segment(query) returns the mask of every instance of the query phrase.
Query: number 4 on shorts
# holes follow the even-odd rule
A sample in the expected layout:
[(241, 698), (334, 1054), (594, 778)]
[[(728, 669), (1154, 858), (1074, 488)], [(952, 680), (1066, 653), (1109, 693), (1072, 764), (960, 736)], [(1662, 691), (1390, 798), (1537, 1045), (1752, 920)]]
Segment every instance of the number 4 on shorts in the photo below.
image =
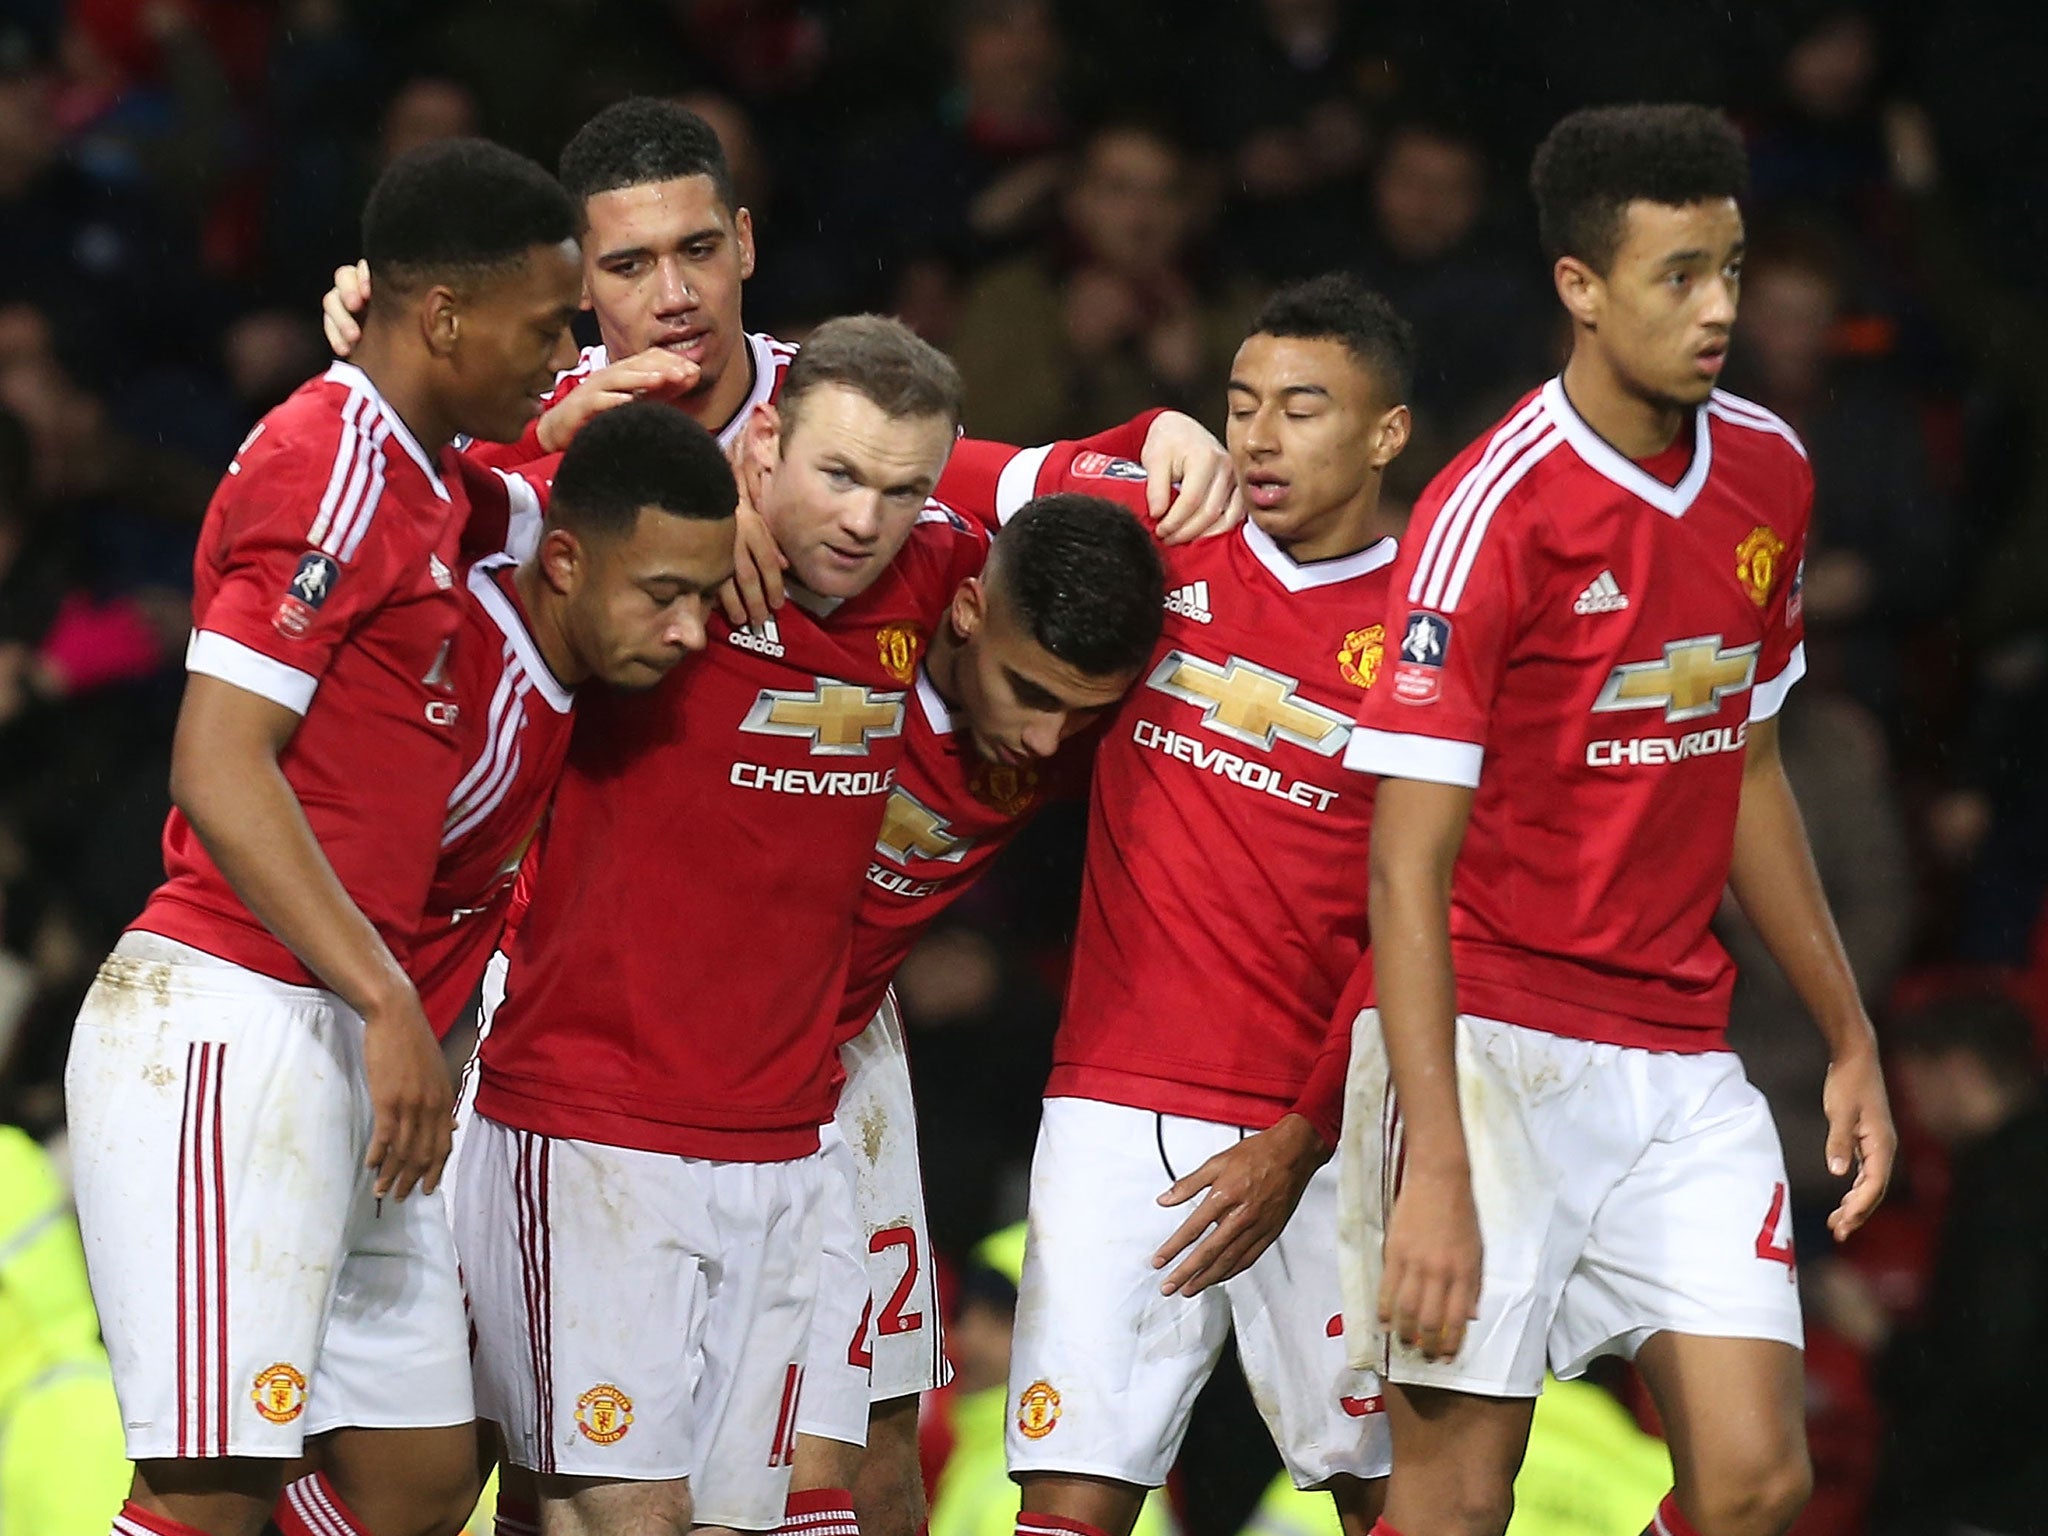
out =
[[(1759, 1259), (1783, 1263), (1787, 1269), (1789, 1279), (1795, 1275), (1796, 1262), (1787, 1213), (1787, 1185), (1779, 1181), (1774, 1186), (1772, 1198), (1755, 1243), (1755, 1253)], [(1785, 1236), (1781, 1242), (1777, 1236), (1781, 1223), (1787, 1228)]]

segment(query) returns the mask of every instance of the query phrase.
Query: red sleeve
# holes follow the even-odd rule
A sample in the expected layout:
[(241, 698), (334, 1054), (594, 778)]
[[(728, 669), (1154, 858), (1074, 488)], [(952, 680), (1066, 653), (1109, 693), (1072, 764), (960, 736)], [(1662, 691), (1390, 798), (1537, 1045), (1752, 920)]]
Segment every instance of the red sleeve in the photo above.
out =
[(1486, 518), (1462, 515), (1470, 498), (1458, 494), (1468, 478), (1485, 472), (1475, 461), (1484, 442), (1472, 447), (1432, 482), (1417, 507), (1392, 573), (1386, 630), (1392, 641), (1391, 676), (1365, 694), (1344, 762), (1359, 771), (1473, 787), (1478, 784), (1492, 715), (1523, 604), (1519, 554), (1518, 496), (1513, 492)]
[(592, 360), (587, 351), (576, 369), (562, 375), (544, 398), (542, 413), (529, 423), (518, 439), (510, 444), (471, 439), (463, 448), (464, 457), (488, 468), (508, 471), (525, 469), (544, 459), (551, 462), (545, 478), (552, 479), (552, 464), (560, 455), (549, 455), (540, 443), (539, 432), (541, 418), (590, 376)]
[(206, 596), (187, 653), (188, 671), (220, 678), (304, 714), (335, 653), (358, 623), (385, 603), (398, 580), (402, 556), (391, 522), (377, 518), (383, 479), (370, 475), (350, 477), (331, 489), (331, 470), (338, 451), (354, 451), (350, 441), (336, 449), (278, 442), (268, 434), (236, 463), (208, 515), (210, 525), (202, 538), (198, 589)]
[(1331, 1016), (1324, 1041), (1301, 1092), (1290, 1111), (1306, 1118), (1326, 1145), (1334, 1152), (1340, 1135), (1355, 1021), (1370, 992), (1371, 956), (1369, 949), (1359, 960)]
[(1751, 697), (1750, 719), (1757, 722), (1777, 715), (1792, 687), (1805, 673), (1803, 610), (1803, 582), (1814, 481), (1802, 448), (1799, 459), (1799, 508), (1787, 546), (1774, 553), (1783, 566), (1775, 575), (1766, 629)]
[[(1156, 408), (1094, 436), (1078, 440), (1064, 440), (1027, 448), (983, 440), (963, 439), (956, 444), (934, 496), (993, 532), (1034, 496), (1064, 491), (1103, 495), (1142, 512), (1144, 473), (1138, 461), (1153, 422), (1164, 412)], [(1134, 501), (1127, 490), (1132, 483), (1139, 489)]]
[(560, 455), (549, 455), (514, 470), (489, 468), (465, 452), (458, 461), (470, 508), (459, 551), (464, 564), (501, 552), (510, 552), (522, 560), (537, 546), (545, 508)]

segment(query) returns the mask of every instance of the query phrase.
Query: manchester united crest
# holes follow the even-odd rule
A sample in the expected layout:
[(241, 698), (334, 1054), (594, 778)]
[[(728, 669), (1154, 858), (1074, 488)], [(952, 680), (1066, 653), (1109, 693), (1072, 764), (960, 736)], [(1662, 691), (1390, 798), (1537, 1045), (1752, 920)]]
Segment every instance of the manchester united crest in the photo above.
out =
[(1741, 541), (1736, 550), (1736, 576), (1754, 604), (1760, 608), (1767, 606), (1776, 584), (1787, 545), (1769, 527), (1758, 525)]
[(895, 622), (882, 627), (876, 634), (880, 664), (890, 676), (900, 682), (909, 683), (915, 674), (923, 638), (915, 625), (905, 622)]
[(252, 1398), (259, 1414), (274, 1425), (288, 1423), (300, 1417), (305, 1405), (307, 1380), (301, 1372), (288, 1363), (278, 1361), (257, 1374), (253, 1380)]
[(1026, 1388), (1020, 1396), (1017, 1423), (1020, 1431), (1027, 1439), (1038, 1440), (1052, 1432), (1060, 1415), (1060, 1395), (1047, 1381), (1040, 1379)]
[(1013, 765), (977, 761), (969, 775), (969, 790), (976, 800), (1007, 818), (1017, 817), (1031, 809), (1039, 798), (1040, 775), (1036, 767), (1028, 763)]
[(610, 1445), (626, 1436), (634, 1417), (632, 1400), (616, 1386), (601, 1382), (583, 1393), (577, 1400), (574, 1417), (579, 1431), (585, 1438), (599, 1444)]
[(1348, 633), (1336, 654), (1340, 672), (1346, 681), (1361, 689), (1370, 689), (1376, 680), (1384, 651), (1384, 625), (1375, 624)]

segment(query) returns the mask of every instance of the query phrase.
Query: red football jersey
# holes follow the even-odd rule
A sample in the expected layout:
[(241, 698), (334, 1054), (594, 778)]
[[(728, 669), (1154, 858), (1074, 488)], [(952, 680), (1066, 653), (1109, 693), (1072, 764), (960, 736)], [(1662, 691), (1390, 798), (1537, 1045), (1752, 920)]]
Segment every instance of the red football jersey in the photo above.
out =
[(856, 1037), (873, 1019), (899, 966), (931, 924), (966, 892), (1035, 812), (1050, 800), (1078, 798), (1085, 790), (1096, 737), (1093, 730), (1074, 735), (1050, 759), (1011, 766), (983, 761), (928, 678), (921, 670), (907, 710), (905, 749), (873, 849), (857, 914), (838, 1044)]
[(1605, 443), (1578, 415), (1553, 379), (1453, 462), (1426, 490), (1392, 581), (1389, 676), (1365, 699), (1347, 761), (1371, 772), (1475, 787), (1476, 795), (1454, 882), (1451, 934), (1460, 1010), (1556, 1033), (1662, 1050), (1722, 1049), (1733, 966), (1708, 928), (1728, 878), (1749, 723), (1773, 716), (1804, 669), (1799, 581), (1812, 495), (1812, 477), (1797, 436), (1768, 410), (1719, 391), (1693, 415), (1690, 464), (1675, 485), (1664, 483)]
[(467, 571), (464, 624), (454, 652), (462, 772), (447, 802), (438, 864), (412, 968), (427, 1015), (438, 1036), (446, 1034), (476, 991), (505, 922), (519, 865), (541, 824), (568, 749), (575, 693), (554, 677), (532, 636), (512, 578), (517, 562), (499, 554), (477, 562)]
[[(1047, 1096), (1077, 1096), (1257, 1128), (1298, 1110), (1334, 1143), (1340, 1112), (1344, 1055), (1319, 1063), (1339, 994), (1363, 948), (1371, 781), (1341, 763), (1358, 698), (1379, 669), (1391, 539), (1336, 560), (1298, 565), (1253, 524), (1234, 534), (1162, 550), (1169, 571), (1163, 636), (1141, 680), (1103, 727), (1095, 762), (1080, 922)], [(1128, 457), (1143, 432), (1118, 444), (1106, 437), (1027, 450), (1001, 469), (1001, 513), (1031, 495), (1070, 489), (1104, 496), (1143, 511), (1144, 472)]]
[[(403, 963), (410, 956), (435, 863), (441, 817), (458, 767), (450, 653), (462, 612), (453, 569), (468, 504), (452, 448), (430, 459), (359, 367), (338, 362), (267, 415), (246, 439), (209, 505), (195, 557), (194, 627), (187, 670), (223, 679), (303, 716), (278, 762), (344, 889)], [(241, 903), (181, 812), (172, 810), (163, 833), (167, 879), (133, 924), (290, 984), (322, 985)]]
[(987, 540), (980, 528), (934, 506), (890, 568), (868, 591), (820, 616), (792, 601), (758, 631), (713, 622), (711, 648), (646, 695), (593, 694), (583, 700), (532, 886), (532, 902), (511, 944), (508, 995), (483, 1046), (479, 1110), (496, 1120), (543, 1134), (724, 1160), (771, 1161), (807, 1155), (835, 1104), (837, 1068), (833, 1045), (845, 990), (853, 917), (904, 743), (906, 703), (924, 649), (960, 580), (980, 567)]

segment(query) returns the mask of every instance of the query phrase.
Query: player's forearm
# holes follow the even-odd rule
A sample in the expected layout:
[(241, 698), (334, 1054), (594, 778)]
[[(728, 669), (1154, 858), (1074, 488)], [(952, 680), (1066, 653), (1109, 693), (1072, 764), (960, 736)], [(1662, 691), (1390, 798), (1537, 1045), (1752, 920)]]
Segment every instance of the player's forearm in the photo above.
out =
[(1376, 845), (1372, 857), (1370, 906), (1379, 1013), (1401, 1123), (1408, 1168), (1421, 1173), (1467, 1175), (1469, 1170), (1458, 1099), (1455, 1057), (1455, 980), (1449, 944), (1450, 865), (1382, 857)]
[(1835, 1059), (1875, 1049), (1874, 1035), (1851, 967), (1823, 891), (1797, 804), (1771, 741), (1745, 771), (1729, 883), (1738, 902), (1824, 1036)]
[(246, 759), (215, 750), (197, 766), (174, 760), (172, 794), (209, 854), (243, 904), (328, 988), (365, 1018), (385, 1011), (411, 983), (379, 934), (353, 902), (331, 867), (275, 759), (257, 753)]

